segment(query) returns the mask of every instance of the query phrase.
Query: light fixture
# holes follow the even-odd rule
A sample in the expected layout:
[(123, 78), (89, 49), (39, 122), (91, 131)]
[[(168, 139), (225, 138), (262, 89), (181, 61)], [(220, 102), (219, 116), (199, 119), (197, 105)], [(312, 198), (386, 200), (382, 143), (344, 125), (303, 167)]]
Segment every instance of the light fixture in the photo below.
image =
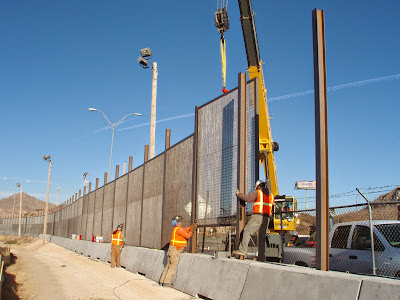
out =
[(151, 50), (149, 49), (151, 48), (143, 48), (145, 49), (141, 49), (140, 52), (142, 57), (147, 57), (151, 58), (152, 54)]
[(47, 160), (46, 161), (51, 159), (50, 155), (48, 154), (44, 156), (43, 155), (43, 160)]

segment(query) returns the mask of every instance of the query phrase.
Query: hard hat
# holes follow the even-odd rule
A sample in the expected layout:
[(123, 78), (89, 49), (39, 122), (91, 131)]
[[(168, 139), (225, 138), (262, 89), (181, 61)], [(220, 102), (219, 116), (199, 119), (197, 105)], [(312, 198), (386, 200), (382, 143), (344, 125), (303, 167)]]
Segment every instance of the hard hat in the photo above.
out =
[(266, 183), (260, 180), (257, 180), (256, 184), (255, 182), (255, 187), (260, 186), (258, 185), (263, 185)]
[(174, 220), (178, 222), (182, 222), (183, 218), (182, 216), (177, 215), (171, 220), (174, 221)]
[(122, 231), (124, 224), (119, 224), (117, 228), (117, 229), (121, 229)]
[(298, 237), (298, 235), (297, 231), (291, 231), (291, 235), (294, 236)]

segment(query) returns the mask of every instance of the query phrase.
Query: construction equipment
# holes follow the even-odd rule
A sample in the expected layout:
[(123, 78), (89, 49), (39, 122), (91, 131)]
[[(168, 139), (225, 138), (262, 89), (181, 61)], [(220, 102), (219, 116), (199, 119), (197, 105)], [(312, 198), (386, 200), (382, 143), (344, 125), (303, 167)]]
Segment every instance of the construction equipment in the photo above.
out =
[[(260, 163), (263, 165), (266, 183), (275, 198), (275, 206), (276, 212), (269, 228), (269, 238), (280, 241), (278, 246), (281, 250), (283, 246), (283, 238), (276, 239), (276, 235), (280, 233), (296, 230), (296, 224), (299, 224), (299, 220), (294, 212), (297, 208), (297, 202), (295, 198), (290, 196), (279, 196), (279, 192), (276, 171), (274, 152), (279, 150), (279, 144), (273, 141), (271, 131), (267, 101), (267, 91), (264, 78), (262, 65), (263, 63), (260, 57), (254, 17), (255, 15), (252, 9), (251, 0), (238, 0), (240, 11), (240, 17), (244, 41), (247, 57), (249, 78), (252, 79), (256, 78), (258, 82), (258, 108), (259, 116), (258, 120), (259, 136), (259, 155)], [(264, 256), (263, 243), (259, 243), (258, 258), (263, 262)], [(265, 240), (265, 233), (260, 232), (258, 240), (261, 241)], [(285, 207), (290, 207), (290, 211), (284, 212)], [(271, 245), (267, 239), (267, 245)]]
[(220, 41), (221, 58), (222, 80), (223, 87), (222, 90), (223, 93), (227, 93), (229, 91), (225, 88), (226, 86), (226, 43), (225, 39), (224, 34), (229, 28), (229, 20), (227, 12), (227, 6), (228, 0), (224, 4), (224, 0), (221, 0), (221, 4), (219, 0), (218, 2), (217, 10), (215, 13), (215, 25), (217, 28), (221, 36)]

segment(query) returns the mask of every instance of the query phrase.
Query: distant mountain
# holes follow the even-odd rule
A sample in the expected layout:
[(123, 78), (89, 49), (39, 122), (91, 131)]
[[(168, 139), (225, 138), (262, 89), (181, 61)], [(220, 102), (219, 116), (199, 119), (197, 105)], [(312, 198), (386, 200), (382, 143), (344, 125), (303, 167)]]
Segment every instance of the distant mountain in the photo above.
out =
[[(19, 214), (20, 196), (19, 192), (16, 194), (11, 196), (7, 198), (0, 199), (0, 215), (11, 215), (13, 211), (13, 205), (14, 207), (14, 214), (17, 215)], [(46, 202), (35, 198), (23, 192), (22, 195), (22, 214), (35, 211), (40, 211), (45, 209)], [(56, 205), (49, 203), (49, 210)], [(14, 195), (15, 197), (15, 207), (14, 204)]]

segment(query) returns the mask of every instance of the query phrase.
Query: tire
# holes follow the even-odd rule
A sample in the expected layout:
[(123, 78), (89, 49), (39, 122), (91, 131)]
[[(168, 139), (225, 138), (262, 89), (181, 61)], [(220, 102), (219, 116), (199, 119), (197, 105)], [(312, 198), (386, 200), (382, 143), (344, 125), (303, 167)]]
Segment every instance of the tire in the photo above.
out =
[(297, 262), (294, 264), (298, 266), (309, 267), (305, 262), (299, 261), (301, 262)]

